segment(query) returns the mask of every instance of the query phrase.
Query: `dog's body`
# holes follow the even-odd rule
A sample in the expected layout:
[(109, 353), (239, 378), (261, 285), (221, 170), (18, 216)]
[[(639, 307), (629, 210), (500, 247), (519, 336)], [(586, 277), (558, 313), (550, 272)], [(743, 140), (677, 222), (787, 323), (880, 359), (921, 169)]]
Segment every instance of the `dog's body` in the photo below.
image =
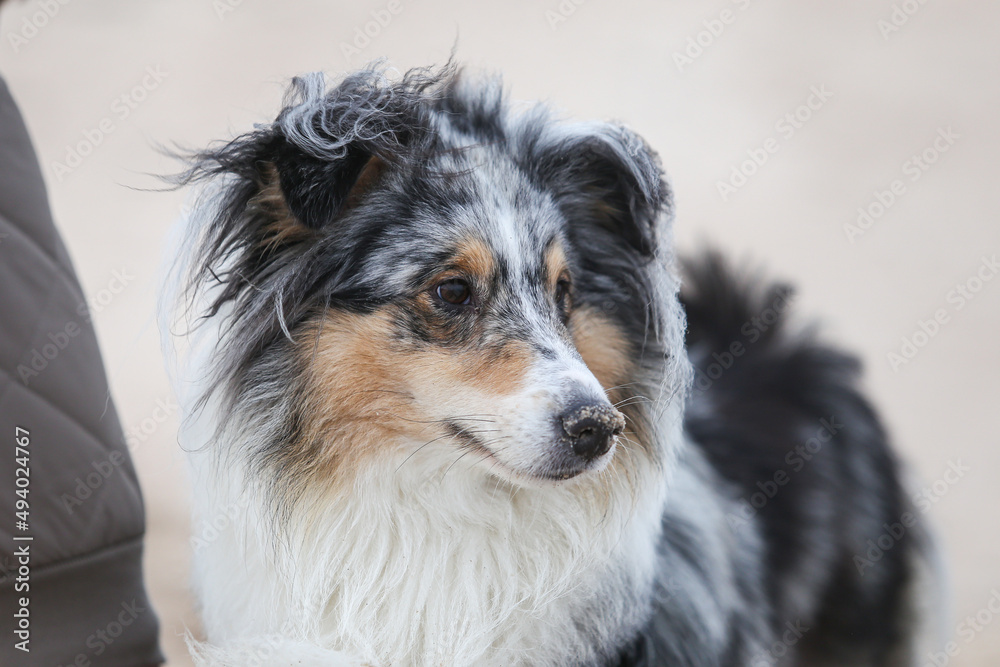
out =
[[(183, 438), (194, 468), (196, 579), (208, 641), (195, 649), (207, 664), (340, 665), (910, 665), (926, 614), (918, 594), (931, 550), (906, 503), (897, 468), (877, 419), (854, 387), (852, 360), (786, 330), (781, 289), (739, 283), (714, 257), (692, 268), (688, 307), (690, 361), (670, 240), (671, 202), (656, 159), (641, 140), (617, 125), (558, 125), (540, 108), (515, 115), (494, 86), (469, 87), (449, 69), (388, 82), (374, 69), (351, 75), (329, 93), (318, 76), (300, 80), (278, 120), (198, 158), (187, 180), (216, 177), (190, 224), (187, 296), (200, 323), (182, 387), (187, 416)], [(889, 527), (893, 544), (874, 562), (865, 554)]]

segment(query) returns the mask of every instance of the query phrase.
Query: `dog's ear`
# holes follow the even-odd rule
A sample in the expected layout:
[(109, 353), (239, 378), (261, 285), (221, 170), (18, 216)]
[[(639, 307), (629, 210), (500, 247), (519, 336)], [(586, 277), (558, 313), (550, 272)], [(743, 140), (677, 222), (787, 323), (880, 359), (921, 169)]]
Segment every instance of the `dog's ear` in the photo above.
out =
[[(656, 225), (661, 216), (671, 205), (670, 194), (656, 156), (641, 138), (623, 127), (612, 125), (601, 125), (573, 133), (546, 147), (536, 163), (539, 175), (548, 186), (571, 226), (586, 236), (588, 229), (600, 237), (610, 237), (623, 241), (631, 248), (645, 256), (654, 255), (656, 247)], [(599, 243), (609, 240), (594, 238)]]
[(385, 161), (360, 147), (347, 146), (342, 157), (329, 159), (308, 155), (290, 144), (284, 142), (274, 153), (271, 178), (276, 177), (285, 205), (295, 221), (311, 229), (319, 229), (357, 205), (378, 179), (385, 167)]

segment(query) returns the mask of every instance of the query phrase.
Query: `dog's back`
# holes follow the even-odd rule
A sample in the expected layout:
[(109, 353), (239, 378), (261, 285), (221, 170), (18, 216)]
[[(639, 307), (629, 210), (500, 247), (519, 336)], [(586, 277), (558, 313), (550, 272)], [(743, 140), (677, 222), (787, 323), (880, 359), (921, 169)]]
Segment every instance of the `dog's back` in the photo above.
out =
[(879, 419), (857, 386), (859, 361), (818, 341), (809, 331), (792, 331), (787, 318), (791, 289), (732, 271), (718, 254), (710, 253), (686, 264), (681, 298), (688, 316), (687, 344), (696, 374), (685, 421), (686, 432), (728, 487), (734, 504), (725, 519), (734, 536), (750, 530), (761, 535), (764, 595), (769, 601), (775, 643), (760, 662), (798, 655), (793, 664), (910, 665), (918, 659), (916, 609), (928, 601), (923, 580), (934, 560), (922, 519), (904, 491), (900, 470)]

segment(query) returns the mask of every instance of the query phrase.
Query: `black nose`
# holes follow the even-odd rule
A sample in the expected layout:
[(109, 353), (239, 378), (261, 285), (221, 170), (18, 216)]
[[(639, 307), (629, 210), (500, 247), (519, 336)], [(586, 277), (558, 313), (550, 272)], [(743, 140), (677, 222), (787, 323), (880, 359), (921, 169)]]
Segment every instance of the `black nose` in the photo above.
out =
[(622, 433), (625, 425), (624, 417), (609, 404), (588, 403), (574, 405), (561, 416), (563, 430), (574, 452), (578, 455), (587, 459), (594, 459), (608, 452), (613, 442), (614, 437)]

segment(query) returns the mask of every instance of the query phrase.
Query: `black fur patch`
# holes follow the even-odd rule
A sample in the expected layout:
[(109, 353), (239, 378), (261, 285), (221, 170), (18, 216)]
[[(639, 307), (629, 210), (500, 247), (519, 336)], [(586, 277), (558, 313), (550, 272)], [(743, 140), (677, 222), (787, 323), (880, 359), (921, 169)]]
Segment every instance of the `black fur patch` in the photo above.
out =
[[(816, 341), (811, 335), (790, 333), (782, 304), (789, 298), (790, 289), (733, 272), (717, 254), (711, 253), (687, 264), (682, 300), (689, 317), (688, 347), (699, 371), (686, 428), (722, 477), (733, 484), (740, 510), (731, 523), (734, 530), (759, 528), (766, 542), (766, 586), (774, 611), (773, 625), (777, 633), (788, 623), (800, 621), (811, 627), (799, 646), (801, 653), (848, 660), (844, 664), (881, 665), (901, 639), (901, 597), (908, 580), (907, 559), (915, 548), (907, 531), (881, 559), (861, 574), (853, 558), (865, 553), (867, 540), (877, 540), (887, 524), (897, 523), (907, 509), (895, 460), (879, 420), (856, 386), (860, 368), (856, 359)], [(811, 609), (796, 608), (792, 600), (803, 596), (804, 590), (817, 601)], [(777, 318), (768, 326), (760, 319), (767, 310), (778, 310)], [(734, 341), (744, 346), (741, 355), (731, 353)], [(819, 433), (816, 443), (804, 450), (802, 446)]]

